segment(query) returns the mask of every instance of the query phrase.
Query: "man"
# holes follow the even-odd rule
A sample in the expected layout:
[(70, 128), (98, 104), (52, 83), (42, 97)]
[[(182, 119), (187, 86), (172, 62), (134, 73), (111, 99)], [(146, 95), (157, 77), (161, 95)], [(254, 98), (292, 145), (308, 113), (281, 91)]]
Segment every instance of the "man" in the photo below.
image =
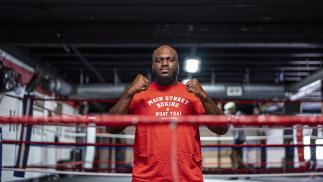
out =
[[(232, 168), (237, 169), (245, 168), (245, 166), (243, 162), (243, 150), (240, 146), (239, 148), (233, 148), (232, 150), (231, 157), (230, 155), (231, 159)], [(234, 144), (240, 145), (245, 143), (246, 138), (245, 133), (241, 128), (234, 128), (236, 129), (232, 131), (233, 136)], [(227, 115), (241, 115), (241, 112), (236, 110), (236, 104), (233, 102), (229, 102), (224, 105), (224, 114)]]
[[(179, 69), (179, 65), (177, 52), (171, 47), (167, 45), (162, 45), (153, 51), (152, 71), (155, 78), (154, 82), (150, 83), (147, 78), (140, 74), (134, 80), (114, 107), (110, 109), (109, 114), (130, 114), (155, 116), (167, 119), (178, 116), (204, 114), (222, 114), (222, 112), (215, 104), (203, 89), (199, 81), (195, 79), (188, 81), (186, 85), (177, 81), (177, 77)], [(177, 138), (172, 137), (172, 130), (168, 124), (145, 125), (141, 124), (136, 126), (136, 130), (134, 148), (134, 165), (132, 179), (133, 182), (146, 182), (151, 181), (156, 182), (163, 181), (199, 182), (203, 181), (202, 170), (202, 164), (200, 138), (199, 134), (198, 125), (189, 124), (179, 125), (175, 128)], [(175, 157), (176, 157), (175, 165), (177, 179), (174, 179), (172, 160), (172, 144), (174, 141), (177, 145)], [(207, 126), (210, 130), (218, 134), (223, 134), (227, 132), (228, 127), (217, 127)], [(107, 130), (112, 133), (117, 133), (125, 129), (125, 126), (107, 127)]]

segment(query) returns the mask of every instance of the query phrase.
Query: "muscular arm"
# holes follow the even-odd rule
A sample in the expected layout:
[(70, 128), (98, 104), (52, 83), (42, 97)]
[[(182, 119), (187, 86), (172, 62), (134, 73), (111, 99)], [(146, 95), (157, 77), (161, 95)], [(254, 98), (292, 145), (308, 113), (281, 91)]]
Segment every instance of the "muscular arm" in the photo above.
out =
[[(125, 92), (117, 103), (110, 109), (108, 113), (113, 115), (128, 114), (129, 107), (132, 100), (135, 94), (147, 89), (149, 83), (148, 79), (144, 76), (140, 74), (138, 74), (134, 81), (132, 83)], [(119, 133), (124, 130), (127, 126), (128, 125), (121, 125), (117, 126), (113, 125), (108, 125), (106, 128), (106, 130), (110, 133)]]
[[(215, 103), (213, 101), (211, 97), (209, 97), (206, 93), (206, 96), (202, 98), (200, 98), (201, 101), (206, 114), (213, 115), (222, 115), (223, 113), (221, 109), (217, 107)], [(220, 126), (207, 126), (209, 130), (210, 130), (215, 133), (221, 135), (225, 134), (228, 130), (228, 127), (226, 126), (218, 127)]]
[[(126, 91), (117, 103), (109, 110), (108, 114), (117, 115), (124, 114), (128, 114), (128, 112), (129, 106), (132, 100), (133, 96)], [(119, 133), (124, 130), (127, 126), (107, 126), (106, 128), (109, 133)]]
[[(191, 92), (195, 94), (200, 100), (202, 104), (206, 114), (213, 115), (222, 115), (223, 113), (221, 109), (217, 107), (215, 103), (213, 102), (212, 98), (208, 96), (208, 95), (204, 90), (198, 80), (194, 79), (187, 82), (186, 86), (189, 92)], [(221, 135), (225, 134), (228, 130), (228, 126), (218, 127), (220, 126), (207, 126), (209, 130), (210, 130), (215, 133)]]

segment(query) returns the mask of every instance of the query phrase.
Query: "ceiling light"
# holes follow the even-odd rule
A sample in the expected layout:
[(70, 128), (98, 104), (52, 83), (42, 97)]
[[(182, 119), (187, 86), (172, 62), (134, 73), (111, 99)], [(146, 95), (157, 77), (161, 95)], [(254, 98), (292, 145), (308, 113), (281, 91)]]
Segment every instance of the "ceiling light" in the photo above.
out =
[(200, 59), (196, 58), (188, 58), (190, 59), (186, 59), (184, 63), (184, 70), (187, 72), (191, 73), (195, 73), (200, 71), (200, 63), (201, 63)]

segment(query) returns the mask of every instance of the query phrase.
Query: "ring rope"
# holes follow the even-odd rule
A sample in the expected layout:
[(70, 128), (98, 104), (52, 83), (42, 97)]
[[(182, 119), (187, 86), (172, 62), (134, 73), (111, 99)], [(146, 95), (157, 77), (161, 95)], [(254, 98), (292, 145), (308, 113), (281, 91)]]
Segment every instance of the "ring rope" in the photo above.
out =
[[(22, 144), (26, 144), (38, 146), (56, 146), (77, 147), (84, 147), (88, 146), (103, 147), (133, 147), (133, 144), (125, 144), (97, 143), (89, 143), (81, 142), (77, 143), (73, 142), (57, 142), (37, 141), (25, 141), (7, 140), (3, 140), (2, 143), (5, 144), (15, 144), (13, 145)], [(294, 147), (323, 147), (323, 144), (203, 144), (202, 147), (205, 148), (219, 147), (224, 148), (273, 148)]]
[(15, 123), (19, 124), (38, 125), (50, 125), (73, 124), (94, 124), (98, 126), (128, 125), (137, 124), (167, 124), (171, 123), (184, 124), (197, 124), (217, 126), (226, 126), (229, 124), (237, 126), (283, 126), (306, 125), (312, 126), (323, 125), (323, 116), (279, 116), (269, 115), (247, 116), (227, 116), (219, 115), (221, 116), (209, 115), (198, 115), (184, 116), (169, 118), (162, 118), (149, 116), (137, 115), (95, 115), (91, 116), (83, 116), (65, 117), (61, 116), (39, 117), (21, 116), (23, 117), (0, 117), (0, 124), (11, 124)]
[[(3, 168), (4, 171), (11, 171), (32, 172), (41, 173), (54, 174), (58, 174), (77, 175), (98, 176), (120, 177), (129, 177), (129, 179), (132, 175), (128, 173), (115, 173), (87, 172), (83, 172), (63, 171), (49, 170), (35, 169), (31, 169), (11, 168)], [(270, 174), (266, 173), (262, 174), (215, 174), (207, 174), (203, 176), (206, 178), (211, 178), (220, 177), (224, 178), (235, 177), (284, 177), (288, 177), (309, 176), (319, 176), (323, 175), (323, 172), (315, 172), (307, 173), (309, 172), (306, 172), (302, 173), (276, 173)]]
[[(312, 172), (323, 172), (321, 168), (319, 169), (309, 169), (305, 167), (300, 167), (293, 169), (285, 169), (281, 167), (279, 168), (268, 168), (270, 169), (262, 168), (242, 168), (238, 169), (234, 168), (224, 168), (213, 170), (211, 170), (207, 167), (202, 168), (204, 169), (205, 174), (238, 174), (257, 174), (268, 173), (272, 174), (277, 173), (291, 173)], [(117, 167), (106, 167), (102, 168), (98, 167), (90, 168), (81, 167), (80, 165), (74, 165), (77, 167), (70, 167), (73, 165), (57, 166), (41, 166), (29, 165), (25, 167), (31, 169), (55, 169), (59, 171), (64, 170), (91, 170), (92, 172), (100, 170), (101, 171), (105, 171), (109, 172), (109, 170), (117, 170), (130, 171), (132, 170), (132, 166)], [(4, 168), (15, 168), (15, 166), (4, 166)]]
[[(246, 104), (263, 103), (261, 104), (268, 103), (294, 103), (311, 102), (315, 102), (315, 103), (319, 102), (323, 102), (323, 100), (308, 99), (304, 99), (300, 100), (301, 99), (296, 100), (284, 99), (256, 99), (252, 100), (236, 99), (212, 99), (216, 102), (224, 103), (228, 102), (233, 101), (237, 104)], [(108, 103), (115, 103), (119, 100), (117, 99), (79, 99), (59, 98), (49, 98), (35, 97), (32, 99), (39, 101), (52, 101), (71, 102), (89, 102)], [(10, 97), (15, 98), (21, 100), (24, 98), (13, 95), (9, 94), (6, 94), (4, 95)]]
[[(42, 163), (38, 164), (27, 165), (26, 168), (59, 168), (67, 166), (77, 166), (82, 165), (87, 163), (100, 164), (114, 164), (112, 163), (132, 166), (133, 162), (131, 161), (128, 162), (124, 161), (109, 161), (95, 160), (90, 162), (84, 161), (74, 161), (62, 162), (55, 165), (51, 164), (46, 165)], [(285, 161), (283, 162), (244, 162), (244, 164), (251, 165), (283, 165), (289, 165), (302, 164), (302, 165), (310, 162), (311, 161), (305, 162)], [(230, 165), (233, 163), (229, 162), (210, 162), (206, 161), (202, 163), (207, 166), (203, 168), (207, 168), (208, 165), (222, 165), (220, 166), (226, 165)], [(2, 167), (13, 168), (17, 166), (15, 166), (4, 166)], [(97, 170), (105, 169), (107, 168), (100, 168)], [(226, 168), (222, 168), (221, 170), (227, 170)], [(265, 170), (270, 170), (270, 168), (265, 168)], [(240, 169), (233, 169), (236, 170), (242, 170)], [(217, 169), (218, 172), (221, 169)], [(255, 169), (260, 169), (256, 167)], [(249, 168), (251, 170), (255, 170), (250, 168)]]

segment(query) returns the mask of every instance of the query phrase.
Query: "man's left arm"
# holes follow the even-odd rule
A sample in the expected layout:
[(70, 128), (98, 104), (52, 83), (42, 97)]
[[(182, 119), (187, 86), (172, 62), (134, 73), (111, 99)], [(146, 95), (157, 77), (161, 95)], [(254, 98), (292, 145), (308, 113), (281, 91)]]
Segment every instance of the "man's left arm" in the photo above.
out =
[[(186, 87), (188, 91), (195, 94), (200, 100), (202, 104), (206, 114), (213, 115), (222, 115), (223, 113), (221, 109), (216, 106), (212, 99), (205, 91), (202, 87), (200, 83), (197, 79), (192, 79), (186, 83)], [(217, 134), (221, 135), (225, 134), (228, 130), (228, 126), (220, 126), (222, 127), (216, 126), (207, 126), (211, 131)]]

